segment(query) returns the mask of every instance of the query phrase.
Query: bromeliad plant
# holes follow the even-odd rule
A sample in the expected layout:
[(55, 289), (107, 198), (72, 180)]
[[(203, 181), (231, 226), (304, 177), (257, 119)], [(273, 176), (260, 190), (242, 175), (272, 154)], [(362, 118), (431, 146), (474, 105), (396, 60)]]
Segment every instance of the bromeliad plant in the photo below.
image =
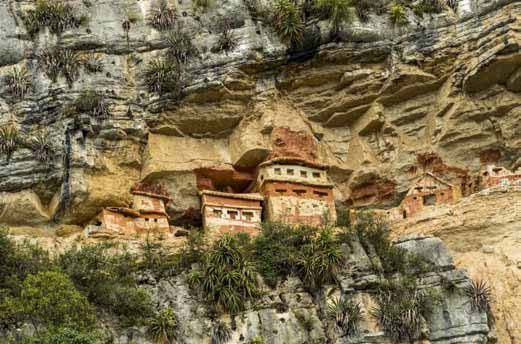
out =
[(53, 49), (44, 49), (38, 57), (40, 67), (43, 69), (47, 76), (52, 82), (56, 82), (60, 75), (64, 77), (70, 88), (79, 76), (79, 68), (82, 62), (80, 56), (77, 52), (67, 49), (57, 47)]
[(178, 323), (174, 311), (171, 307), (168, 307), (163, 309), (151, 318), (148, 323), (148, 332), (151, 337), (159, 344), (169, 344), (174, 343), (175, 337), (175, 331), (177, 327)]
[(431, 291), (419, 288), (415, 279), (407, 278), (402, 278), (394, 280), (382, 282), (379, 287), (375, 297), (377, 305), (372, 313), (387, 335), (396, 342), (401, 342), (406, 341), (411, 343), (420, 338), (426, 325), (426, 320), (431, 316), (434, 306), (438, 301), (438, 296)]
[(465, 289), (465, 293), (470, 299), (471, 307), (473, 311), (489, 313), (491, 309), (490, 304), (492, 299), (491, 295), (491, 290), (487, 283), (481, 280), (477, 281), (472, 280), (469, 285)]
[(179, 64), (186, 64), (192, 58), (197, 58), (199, 55), (199, 51), (194, 45), (190, 37), (189, 33), (183, 30), (181, 26), (177, 26), (175, 30), (170, 31), (166, 39), (168, 44), (167, 57), (174, 60)]
[(322, 14), (324, 16), (328, 19), (331, 24), (332, 28), (331, 32), (333, 37), (337, 37), (343, 24), (348, 22), (351, 20), (353, 11), (351, 0), (317, 0), (316, 6)]
[(216, 242), (203, 259), (200, 269), (192, 272), (190, 279), (192, 283), (200, 289), (207, 300), (214, 304), (217, 309), (235, 314), (244, 309), (247, 301), (254, 300), (259, 294), (259, 289), (254, 266), (247, 258), (241, 250), (239, 240), (235, 237), (225, 236)]
[(31, 75), (25, 65), (21, 67), (14, 67), (9, 71), (5, 77), (5, 81), (7, 86), (8, 92), (13, 96), (19, 99), (23, 99), (26, 94), (28, 93), (31, 88), (32, 84)]
[(164, 31), (169, 30), (174, 28), (177, 18), (177, 14), (176, 9), (168, 5), (167, 0), (162, 0), (158, 8), (153, 9), (151, 17), (149, 23), (152, 27), (159, 31)]
[(159, 59), (152, 60), (146, 67), (144, 73), (145, 85), (150, 92), (158, 93), (160, 95), (167, 93), (171, 93), (180, 94), (183, 86), (182, 82), (180, 65), (177, 61), (169, 59)]
[(34, 10), (29, 10), (23, 15), (22, 19), (29, 35), (34, 36), (44, 27), (48, 27), (51, 32), (55, 34), (59, 34), (70, 28), (77, 28), (88, 19), (82, 16), (77, 16), (75, 8), (69, 4), (59, 0), (38, 0)]
[(288, 44), (296, 45), (300, 43), (303, 37), (304, 29), (304, 23), (302, 19), (302, 10), (296, 3), (291, 0), (276, 0), (273, 5), (272, 12), (271, 21), (274, 29), (282, 41)]
[(105, 96), (100, 92), (92, 90), (86, 90), (81, 93), (75, 101), (73, 105), (73, 112), (78, 113), (83, 113), (88, 114), (94, 118), (103, 119), (110, 117), (110, 107), (107, 101)]
[(21, 142), (19, 132), (15, 126), (11, 125), (0, 127), (0, 154), (5, 156), (7, 161), (9, 161), (13, 153), (17, 149)]
[(53, 158), (54, 154), (54, 150), (48, 132), (44, 131), (39, 131), (30, 137), (29, 141), (27, 143), (32, 150), (36, 159), (43, 163), (49, 163)]
[(348, 336), (346, 337), (356, 336), (359, 332), (359, 324), (362, 319), (362, 310), (359, 304), (354, 302), (354, 301), (343, 298), (337, 298), (328, 304), (327, 314), (328, 318), (334, 321), (335, 325), (342, 333), (342, 337)]
[(389, 9), (389, 17), (392, 24), (398, 26), (404, 26), (408, 24), (407, 14), (407, 10), (405, 6), (399, 2), (394, 1), (390, 4)]

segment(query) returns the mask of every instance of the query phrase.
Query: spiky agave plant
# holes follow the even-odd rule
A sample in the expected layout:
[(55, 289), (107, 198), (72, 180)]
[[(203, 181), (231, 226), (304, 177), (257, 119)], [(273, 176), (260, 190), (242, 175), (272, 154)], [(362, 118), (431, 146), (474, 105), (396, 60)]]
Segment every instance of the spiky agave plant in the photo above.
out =
[(75, 15), (76, 11), (71, 5), (58, 0), (38, 0), (35, 9), (27, 11), (23, 16), (23, 21), (28, 33), (33, 36), (37, 33), (44, 27), (48, 27), (52, 33), (59, 34), (69, 28), (74, 28), (79, 27), (82, 22), (86, 18)]
[(406, 8), (403, 4), (402, 4), (398, 2), (394, 1), (390, 4), (389, 9), (389, 17), (392, 24), (398, 26), (404, 26), (408, 24), (408, 22)]
[(53, 147), (51, 142), (50, 137), (47, 131), (39, 131), (30, 137), (28, 144), (29, 147), (33, 152), (36, 159), (43, 163), (48, 163), (53, 159), (54, 153)]
[(342, 264), (342, 254), (339, 245), (330, 230), (323, 230), (317, 237), (312, 239), (310, 243), (303, 246), (301, 252), (296, 258), (296, 264), (298, 268), (299, 275), (306, 286), (312, 290), (318, 288), (327, 283), (331, 283), (336, 280), (336, 276)]
[(20, 143), (20, 138), (18, 130), (15, 126), (8, 125), (6, 126), (0, 127), (0, 154), (4, 155), (7, 161), (9, 161), (12, 155)]
[(490, 312), (490, 305), (492, 297), (491, 289), (486, 282), (482, 280), (476, 281), (472, 280), (469, 285), (465, 289), (465, 293), (470, 299), (470, 303), (473, 311), (484, 312)]
[(421, 336), (423, 327), (425, 321), (432, 313), (434, 305), (437, 301), (436, 297), (431, 293), (417, 287), (416, 280), (404, 279), (399, 279), (389, 282), (385, 282), (381, 284), (376, 295), (376, 300), (377, 306), (372, 312), (373, 315), (381, 325), (387, 335), (395, 341), (407, 341), (411, 342), (417, 339)]
[(354, 302), (354, 301), (343, 298), (337, 298), (328, 304), (327, 314), (328, 318), (334, 321), (337, 328), (343, 332), (342, 336), (347, 336), (349, 337), (357, 335), (359, 332), (359, 324), (362, 319), (362, 310), (359, 304)]
[(149, 62), (144, 71), (145, 84), (149, 91), (157, 93), (160, 95), (172, 92), (177, 94), (181, 94), (182, 87), (181, 70), (177, 61), (169, 59), (156, 59)]
[(235, 237), (225, 236), (218, 241), (206, 255), (197, 276), (193, 281), (202, 291), (206, 298), (215, 305), (218, 309), (235, 314), (245, 308), (245, 303), (249, 300), (256, 298), (259, 294), (258, 285), (256, 274), (253, 264), (247, 260), (244, 254), (239, 247), (239, 243)]
[(149, 320), (148, 327), (147, 331), (152, 338), (159, 344), (169, 344), (174, 343), (175, 337), (175, 330), (177, 326), (177, 320), (174, 311), (171, 307), (166, 307), (156, 314)]
[(88, 73), (98, 73), (103, 71), (103, 64), (101, 56), (98, 54), (91, 53), (84, 56), (83, 56), (82, 60), (82, 64), (85, 69)]
[(61, 74), (66, 80), (70, 88), (79, 76), (79, 68), (82, 62), (79, 54), (72, 50), (57, 47), (53, 49), (45, 49), (39, 54), (38, 58), (40, 66), (44, 71), (49, 79), (55, 83)]
[(149, 20), (150, 25), (157, 30), (162, 31), (173, 29), (177, 18), (177, 12), (175, 8), (169, 6), (166, 0), (161, 0), (159, 7), (152, 10), (152, 14)]
[(302, 18), (302, 12), (300, 7), (296, 3), (291, 0), (276, 0), (273, 5), (271, 20), (274, 28), (276, 32), (282, 41), (288, 44), (298, 44), (303, 40), (304, 26)]
[(9, 71), (5, 77), (5, 81), (9, 92), (11, 95), (20, 99), (23, 99), (25, 95), (29, 92), (32, 84), (31, 75), (25, 65), (21, 67), (14, 67)]
[(352, 17), (353, 9), (351, 0), (318, 0), (316, 5), (321, 13), (326, 17), (327, 17), (332, 27), (332, 32), (333, 36), (338, 35), (343, 24), (349, 22)]
[(224, 51), (226, 52), (234, 49), (237, 44), (236, 39), (231, 28), (231, 22), (227, 19), (223, 19), (219, 24), (219, 28), (220, 34), (218, 40), (216, 44), (211, 50), (216, 52), (220, 51)]
[(199, 51), (194, 45), (188, 32), (184, 31), (181, 26), (178, 25), (174, 30), (170, 31), (166, 39), (168, 45), (167, 56), (172, 59), (181, 64), (186, 64), (191, 58), (195, 58), (199, 55)]
[(214, 325), (212, 329), (211, 338), (211, 343), (214, 344), (224, 344), (230, 341), (232, 332), (228, 325), (220, 321), (217, 321)]
[(105, 96), (100, 92), (92, 90), (85, 90), (77, 98), (74, 103), (74, 108), (77, 113), (85, 113), (95, 118), (102, 119), (106, 118), (110, 116), (110, 107), (107, 101)]

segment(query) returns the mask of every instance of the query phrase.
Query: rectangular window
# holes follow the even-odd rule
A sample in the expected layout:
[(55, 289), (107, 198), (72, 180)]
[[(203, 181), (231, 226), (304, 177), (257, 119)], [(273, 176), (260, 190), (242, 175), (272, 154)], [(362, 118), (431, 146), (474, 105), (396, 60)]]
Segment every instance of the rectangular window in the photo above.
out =
[(228, 213), (229, 217), (234, 220), (238, 218), (238, 211), (233, 211), (229, 210)]
[(280, 194), (285, 194), (287, 190), (283, 189), (276, 189), (275, 191)]
[(213, 209), (213, 215), (217, 217), (221, 217), (222, 215), (222, 210), (218, 209)]
[(294, 175), (294, 169), (287, 169), (287, 175), (292, 175), (290, 176)]
[(252, 221), (253, 220), (253, 216), (254, 216), (253, 212), (249, 211), (243, 211), (242, 214), (244, 218), (248, 221)]
[(281, 175), (281, 169), (279, 168), (275, 168), (274, 170), (275, 174), (280, 175)]
[(301, 196), (305, 194), (306, 192), (306, 190), (302, 189), (295, 189), (294, 191), (293, 189), (294, 193), (295, 193), (299, 196)]
[(316, 191), (312, 192), (319, 197), (322, 198), (326, 197), (329, 194), (325, 192)]
[(300, 173), (301, 177), (302, 177), (306, 178), (307, 176), (307, 172), (305, 171), (301, 171)]
[(318, 172), (313, 172), (313, 177), (316, 178), (320, 178), (321, 174)]
[(436, 205), (436, 196), (434, 194), (431, 194), (423, 196), (423, 205), (428, 206)]

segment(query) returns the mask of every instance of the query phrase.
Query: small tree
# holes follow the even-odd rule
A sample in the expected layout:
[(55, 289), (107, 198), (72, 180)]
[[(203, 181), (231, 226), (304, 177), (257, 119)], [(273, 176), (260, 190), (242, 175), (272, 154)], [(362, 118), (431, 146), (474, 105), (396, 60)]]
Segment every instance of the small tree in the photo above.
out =
[(174, 342), (175, 336), (175, 330), (177, 326), (177, 320), (173, 309), (169, 307), (163, 309), (158, 313), (153, 316), (149, 321), (148, 328), (148, 332), (158, 344), (170, 344)]
[(35, 275), (29, 275), (23, 283), (21, 292), (20, 301), (24, 314), (36, 327), (42, 326), (61, 326), (63, 325), (80, 328), (89, 328), (94, 324), (95, 318), (94, 308), (90, 305), (85, 297), (77, 290), (72, 282), (67, 276), (62, 273), (53, 271), (41, 272)]

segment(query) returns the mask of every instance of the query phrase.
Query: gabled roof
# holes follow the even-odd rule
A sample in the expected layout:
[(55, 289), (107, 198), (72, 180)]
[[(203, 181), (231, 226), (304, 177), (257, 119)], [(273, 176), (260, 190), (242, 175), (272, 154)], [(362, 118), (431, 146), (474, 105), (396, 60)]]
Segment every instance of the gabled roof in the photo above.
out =
[(419, 176), (415, 182), (415, 184), (417, 184), (426, 177), (429, 177), (437, 181), (438, 182), (443, 184), (449, 187), (453, 187), (453, 184), (450, 183), (444, 180), (430, 172), (424, 172), (423, 175)]

